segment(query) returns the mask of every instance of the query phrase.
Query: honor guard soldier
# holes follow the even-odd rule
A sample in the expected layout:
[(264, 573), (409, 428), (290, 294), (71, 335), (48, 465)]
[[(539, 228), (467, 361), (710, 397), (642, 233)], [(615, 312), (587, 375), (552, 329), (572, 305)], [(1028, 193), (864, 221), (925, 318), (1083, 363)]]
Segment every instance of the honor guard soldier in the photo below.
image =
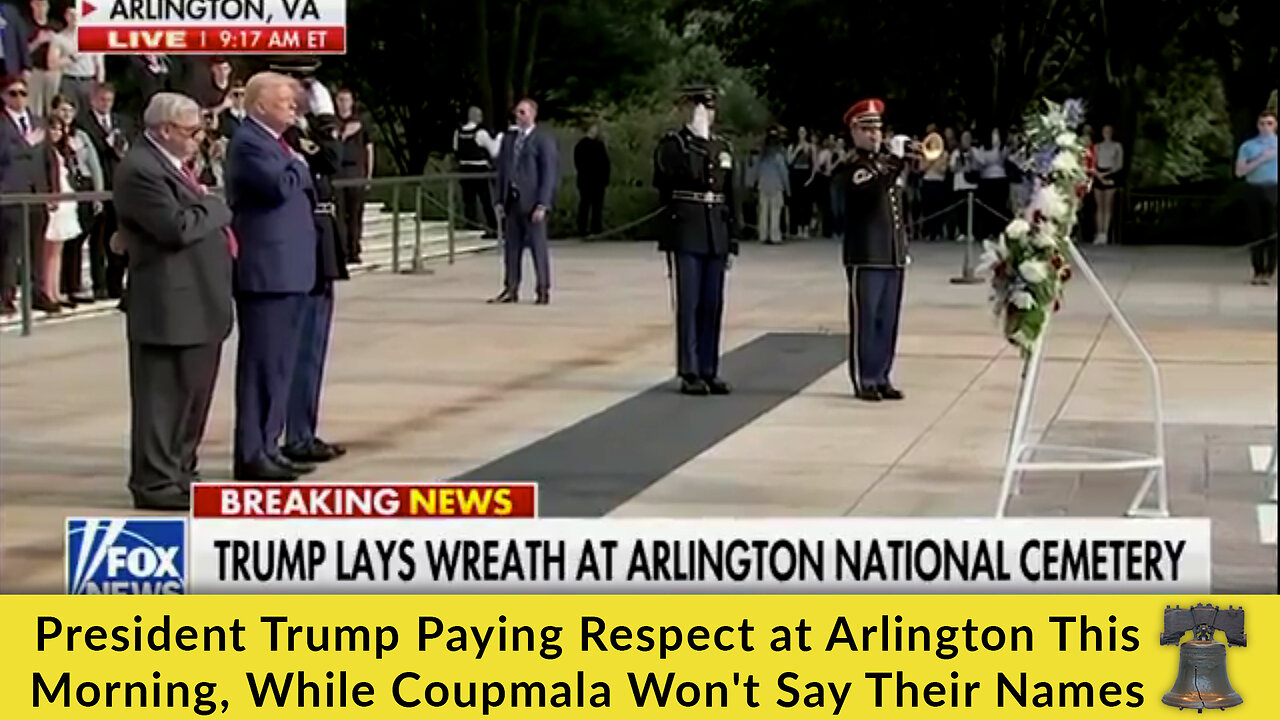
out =
[(667, 209), (666, 224), (658, 249), (667, 254), (668, 276), (675, 275), (677, 362), (682, 393), (693, 395), (722, 395), (730, 392), (730, 386), (719, 377), (719, 349), (724, 301), (725, 276), (732, 256), (739, 252), (734, 222), (732, 177), (734, 169), (732, 150), (727, 142), (711, 132), (719, 92), (708, 86), (687, 87), (683, 94), (686, 116), (686, 126), (666, 134), (660, 141), (655, 152), (655, 184)]
[(271, 69), (299, 80), (299, 123), (284, 133), (285, 142), (304, 157), (311, 172), (315, 193), (314, 218), (317, 237), (316, 283), (309, 295), (301, 319), (301, 341), (286, 411), (285, 443), (281, 453), (290, 460), (299, 463), (327, 462), (346, 453), (345, 447), (320, 440), (316, 434), (320, 401), (334, 308), (334, 281), (349, 279), (346, 268), (344, 227), (338, 220), (333, 180), (342, 166), (342, 145), (337, 114), (322, 102), (319, 108), (312, 104), (318, 91), (305, 85), (320, 63), (317, 59), (292, 57), (272, 64)]
[(848, 283), (849, 347), (849, 370), (856, 396), (865, 401), (898, 400), (904, 396), (890, 381), (897, 340), (905, 270), (908, 260), (899, 178), (905, 166), (905, 157), (885, 151), (882, 145), (884, 103), (876, 98), (855, 103), (843, 116), (850, 131), (855, 151), (850, 163), (846, 205), (846, 228), (843, 244), (843, 259)]

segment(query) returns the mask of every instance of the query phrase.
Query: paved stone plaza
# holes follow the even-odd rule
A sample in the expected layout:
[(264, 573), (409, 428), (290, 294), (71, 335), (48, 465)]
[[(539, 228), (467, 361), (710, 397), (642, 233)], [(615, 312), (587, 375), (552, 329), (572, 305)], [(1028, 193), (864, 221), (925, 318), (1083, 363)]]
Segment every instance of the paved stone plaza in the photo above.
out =
[[(538, 474), (553, 461), (578, 472), (546, 484), (543, 506), (560, 515), (671, 516), (992, 516), (1018, 381), (1020, 360), (997, 334), (983, 285), (950, 285), (961, 258), (958, 246), (920, 245), (910, 272), (896, 375), (906, 401), (873, 405), (853, 401), (843, 360), (845, 323), (844, 280), (834, 243), (815, 241), (778, 247), (747, 246), (731, 274), (724, 349), (739, 392), (729, 398), (686, 398), (662, 393), (662, 416), (653, 404), (618, 411), (672, 378), (673, 336), (664, 262), (649, 243), (555, 246), (553, 305), (489, 306), (482, 301), (498, 290), (500, 259), (488, 252), (419, 275), (365, 274), (341, 286), (322, 428), (324, 438), (348, 444), (352, 452), (310, 478), (341, 481), (427, 481), (494, 472)], [(1176, 516), (1212, 517), (1215, 592), (1276, 591), (1275, 510), (1250, 449), (1269, 443), (1276, 419), (1276, 289), (1249, 286), (1248, 256), (1227, 249), (1102, 248), (1087, 251), (1157, 358), (1164, 376), (1171, 507)], [(0, 592), (61, 592), (63, 518), (68, 515), (132, 514), (127, 493), (128, 400), (122, 316), (108, 315), (36, 327), (33, 337), (0, 336)], [(1144, 368), (1082, 279), (1075, 280), (1054, 326), (1035, 426), (1051, 441), (1147, 450), (1152, 442)], [(1092, 473), (1081, 476), (1031, 476), (1010, 511), (1018, 515), (1120, 516), (1138, 486), (1138, 473)], [(228, 343), (202, 463), (205, 478), (225, 478), (229, 467), (235, 337)], [(538, 455), (524, 450), (552, 436), (561, 438)]]

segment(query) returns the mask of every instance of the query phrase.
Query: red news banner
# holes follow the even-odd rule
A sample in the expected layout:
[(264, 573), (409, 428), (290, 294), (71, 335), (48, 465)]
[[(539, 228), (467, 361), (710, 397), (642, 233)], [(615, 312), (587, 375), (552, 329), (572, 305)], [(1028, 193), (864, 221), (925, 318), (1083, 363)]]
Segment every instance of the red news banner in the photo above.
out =
[(537, 516), (536, 484), (530, 483), (476, 484), (396, 484), (376, 485), (354, 484), (256, 485), (203, 483), (193, 487), (192, 517), (198, 519), (264, 519), (445, 518), (532, 518)]
[(346, 0), (102, 0), (98, 2), (81, 0), (78, 42), (80, 51), (119, 54), (157, 53), (174, 54), (345, 54)]

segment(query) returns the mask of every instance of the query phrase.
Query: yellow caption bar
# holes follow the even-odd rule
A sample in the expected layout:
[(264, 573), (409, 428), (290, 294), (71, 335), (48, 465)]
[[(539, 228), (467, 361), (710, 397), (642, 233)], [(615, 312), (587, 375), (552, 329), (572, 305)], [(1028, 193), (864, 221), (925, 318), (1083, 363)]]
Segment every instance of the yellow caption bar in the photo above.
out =
[(1244, 703), (1229, 708), (1226, 718), (1274, 717), (1280, 702), (1275, 678), (1280, 604), (1276, 597), (1036, 596), (649, 596), (129, 597), (7, 596), (0, 619), (7, 658), (0, 679), (0, 717), (113, 715), (261, 717), (635, 717), (641, 710), (720, 718), (863, 717), (872, 712), (901, 716), (1175, 717), (1180, 711), (1162, 702), (1178, 675), (1180, 646), (1161, 644), (1166, 605), (1243, 607), (1246, 647), (1226, 646), (1226, 675)]

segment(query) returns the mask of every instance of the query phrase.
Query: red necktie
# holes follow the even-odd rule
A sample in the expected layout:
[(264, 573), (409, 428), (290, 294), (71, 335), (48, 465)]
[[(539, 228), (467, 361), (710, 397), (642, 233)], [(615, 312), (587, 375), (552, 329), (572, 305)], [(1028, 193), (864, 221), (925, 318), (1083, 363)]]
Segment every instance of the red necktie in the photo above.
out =
[[(189, 184), (201, 194), (205, 194), (207, 190), (198, 180), (192, 167), (185, 164), (182, 169), (182, 174)], [(234, 259), (238, 257), (238, 242), (233, 230), (229, 226), (224, 229), (224, 233), (227, 239), (228, 247), (231, 257)]]

